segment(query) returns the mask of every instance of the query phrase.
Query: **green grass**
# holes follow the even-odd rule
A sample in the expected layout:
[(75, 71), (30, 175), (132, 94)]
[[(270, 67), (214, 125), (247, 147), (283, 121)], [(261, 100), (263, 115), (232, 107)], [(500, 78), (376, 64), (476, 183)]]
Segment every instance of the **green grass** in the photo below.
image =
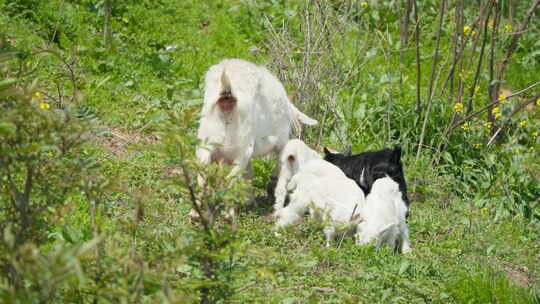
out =
[[(225, 57), (239, 57), (258, 63), (275, 64), (263, 15), (275, 26), (290, 24), (291, 38), (300, 50), (304, 32), (300, 31), (302, 1), (218, 1), (172, 0), (119, 3), (113, 12), (111, 40), (106, 47), (102, 43), (103, 6), (93, 1), (0, 1), (0, 35), (37, 67), (34, 73), (53, 108), (61, 106), (60, 98), (78, 109), (82, 116), (95, 120), (105, 134), (95, 133), (84, 150), (88, 159), (108, 157), (100, 162), (100, 177), (111, 182), (112, 187), (100, 203), (94, 225), (88, 211), (93, 204), (78, 190), (51, 213), (51, 226), (46, 243), (39, 250), (48, 254), (59, 248), (70, 248), (93, 239), (96, 226), (102, 238), (101, 259), (96, 259), (96, 252), (80, 256), (84, 279), (71, 279), (60, 289), (54, 301), (88, 303), (96, 294), (102, 303), (135, 302), (138, 283), (142, 285), (141, 303), (197, 301), (194, 280), (202, 277), (200, 266), (191, 253), (202, 248), (196, 230), (187, 215), (191, 207), (187, 190), (166, 180), (178, 168), (179, 156), (165, 158), (161, 152), (173, 147), (163, 147), (162, 127), (167, 113), (197, 111), (202, 101), (204, 71)], [(539, 154), (528, 149), (540, 150), (538, 137), (530, 135), (539, 129), (539, 105), (517, 115), (510, 131), (492, 148), (473, 149), (473, 144), (486, 141), (487, 130), (474, 127), (468, 132), (457, 129), (438, 167), (431, 164), (438, 135), (452, 111), (444, 96), (437, 96), (426, 139), (427, 147), (418, 160), (414, 159), (422, 120), (414, 112), (416, 78), (413, 46), (406, 49), (403, 90), (399, 90), (398, 22), (396, 12), (382, 3), (379, 8), (370, 6), (359, 14), (359, 23), (349, 25), (346, 43), (332, 55), (342, 64), (362, 46), (368, 55), (362, 57), (362, 65), (338, 95), (336, 117), (323, 130), (322, 142), (339, 148), (351, 143), (356, 151), (380, 148), (399, 142), (403, 146), (405, 170), (412, 202), (409, 223), (413, 253), (395, 256), (386, 248), (358, 247), (345, 238), (340, 247), (325, 248), (324, 236), (317, 224), (307, 220), (275, 236), (271, 219), (267, 214), (271, 202), (261, 198), (259, 209), (243, 210), (240, 215), (233, 262), (219, 264), (230, 276), (233, 292), (231, 303), (539, 303), (540, 271)], [(540, 65), (533, 52), (538, 36), (538, 20), (529, 34), (523, 37), (503, 85), (515, 91), (533, 83)], [(422, 95), (426, 98), (433, 50), (437, 11), (435, 1), (426, 1), (422, 45)], [(254, 185), (256, 194), (263, 195), (276, 160), (265, 159), (254, 161)], [(38, 52), (49, 47), (68, 63), (75, 63), (76, 99), (64, 62), (50, 54)], [(450, 49), (453, 12), (449, 13), (442, 42), (443, 55)], [(197, 120), (177, 122), (186, 130), (186, 138), (196, 135)], [(480, 84), (483, 92), (475, 103), (486, 104), (488, 79), (484, 70)], [(309, 114), (321, 121), (324, 99), (304, 106), (322, 109)], [(307, 130), (306, 141), (314, 146), (318, 130)], [(502, 108), (508, 113), (519, 99)], [(521, 120), (528, 120), (527, 127), (517, 127)], [(470, 6), (466, 12), (471, 19), (475, 12)], [(262, 52), (252, 52), (253, 45)]]

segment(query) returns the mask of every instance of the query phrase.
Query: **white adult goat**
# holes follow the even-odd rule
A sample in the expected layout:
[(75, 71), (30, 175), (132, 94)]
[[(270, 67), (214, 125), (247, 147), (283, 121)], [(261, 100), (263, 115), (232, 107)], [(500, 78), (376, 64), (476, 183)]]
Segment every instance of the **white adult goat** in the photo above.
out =
[(318, 123), (301, 112), (291, 103), (281, 82), (270, 72), (265, 68), (240, 59), (226, 59), (208, 69), (205, 78), (205, 86), (204, 101), (198, 133), (198, 138), (205, 144), (197, 149), (197, 159), (204, 164), (221, 160), (234, 166), (229, 176), (237, 175), (248, 166), (252, 157), (263, 156), (271, 152), (280, 153), (288, 140), (292, 123), (300, 129), (300, 122), (309, 125)]
[(318, 153), (307, 146), (302, 140), (297, 139), (293, 139), (288, 141), (281, 153), (279, 161), (280, 165), (280, 169), (279, 176), (275, 190), (275, 199), (274, 210), (276, 211), (283, 208), (287, 192), (287, 185), (293, 176), (307, 163), (312, 160), (319, 159), (323, 159)]
[(367, 197), (365, 203), (361, 205), (361, 221), (357, 228), (357, 244), (364, 245), (376, 239), (376, 249), (382, 244), (386, 243), (396, 252), (406, 253), (411, 251), (408, 233), (408, 227), (406, 221), (407, 207), (402, 198), (398, 183), (387, 176), (386, 177), (377, 179), (373, 184), (371, 191)]

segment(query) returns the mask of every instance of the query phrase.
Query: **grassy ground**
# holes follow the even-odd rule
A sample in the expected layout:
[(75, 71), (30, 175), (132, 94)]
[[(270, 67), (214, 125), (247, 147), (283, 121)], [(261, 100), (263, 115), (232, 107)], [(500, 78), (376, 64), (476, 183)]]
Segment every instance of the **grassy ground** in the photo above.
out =
[[(74, 291), (66, 287), (60, 299), (86, 302), (97, 293), (103, 302), (134, 301), (129, 294), (144, 271), (142, 302), (179, 302), (195, 300), (188, 278), (201, 278), (201, 271), (185, 255), (196, 236), (187, 214), (191, 206), (186, 192), (171, 186), (165, 179), (177, 169), (160, 156), (160, 123), (167, 112), (195, 110), (201, 103), (203, 74), (208, 67), (227, 57), (237, 57), (273, 66), (277, 56), (271, 52), (269, 34), (263, 16), (275, 26), (290, 24), (297, 43), (303, 37), (299, 17), (302, 6), (299, 1), (150, 1), (118, 3), (111, 20), (112, 35), (106, 47), (102, 43), (103, 6), (92, 1), (24, 1), (16, 3), (0, 0), (0, 8), (7, 12), (0, 16), (0, 33), (17, 48), (29, 56), (53, 45), (64, 60), (75, 67), (75, 76), (70, 77), (63, 63), (54, 56), (43, 54), (32, 57), (38, 68), (36, 72), (43, 84), (39, 91), (50, 94), (49, 102), (54, 107), (66, 102), (77, 104), (84, 116), (94, 118), (104, 132), (94, 134), (85, 151), (99, 160), (105, 177), (116, 182), (115, 189), (100, 207), (96, 221), (103, 238), (103, 257), (98, 263), (91, 259), (83, 266), (88, 276), (101, 273)], [(290, 303), (540, 303), (540, 236), (537, 223), (518, 212), (508, 212), (503, 218), (497, 206), (508, 206), (514, 199), (508, 194), (518, 188), (505, 188), (497, 177), (483, 194), (462, 186), (484, 173), (481, 150), (468, 162), (457, 161), (456, 167), (473, 166), (473, 179), (449, 169), (450, 161), (437, 168), (430, 164), (432, 155), (426, 152), (415, 162), (417, 138), (421, 121), (412, 113), (415, 100), (414, 48), (407, 50), (403, 86), (406, 92), (399, 90), (396, 16), (368, 4), (360, 28), (348, 30), (347, 39), (364, 32), (365, 61), (344, 88), (336, 104), (336, 117), (343, 119), (323, 128), (321, 142), (334, 145), (352, 143), (356, 151), (378, 148), (400, 142), (404, 147), (404, 164), (412, 202), (409, 223), (413, 253), (395, 256), (387, 249), (360, 248), (347, 238), (333, 248), (325, 248), (322, 233), (316, 223), (307, 221), (276, 236), (268, 212), (271, 201), (263, 196), (274, 160), (256, 160), (254, 185), (260, 201), (259, 208), (244, 210), (240, 215), (234, 267), (229, 278), (235, 290), (230, 302)], [(56, 212), (44, 253), (61, 244), (74, 244), (93, 238), (94, 226), (88, 213), (90, 203), (80, 194), (73, 196)], [(526, 56), (518, 54), (505, 85), (517, 89), (529, 84), (539, 67), (537, 56), (524, 63)], [(427, 90), (432, 53), (436, 10), (426, 13), (422, 89)], [(533, 153), (513, 155), (511, 166), (522, 167), (539, 177), (538, 154)], [(516, 134), (496, 150), (503, 158), (518, 145), (524, 149), (538, 147), (538, 139), (512, 141), (522, 135)], [(453, 143), (465, 148), (450, 150), (454, 159), (467, 159), (475, 137), (459, 134)], [(524, 135), (538, 130), (537, 106), (523, 115), (530, 121)], [(323, 106), (304, 103), (302, 107), (311, 109), (311, 115), (322, 121)], [(314, 146), (320, 132), (309, 129), (305, 140)], [(357, 42), (346, 40), (343, 54), (354, 53)], [(178, 122), (189, 127), (188, 136), (195, 134), (197, 121)], [(445, 116), (445, 106), (435, 106), (434, 120)], [(141, 207), (144, 211), (143, 221), (133, 220)], [(534, 196), (539, 182), (532, 180), (531, 192)], [(61, 96), (76, 96), (72, 101), (61, 100)], [(533, 197), (531, 207), (538, 208), (538, 199)], [(451, 40), (443, 42), (443, 49), (449, 49)], [(483, 77), (481, 84), (484, 91), (487, 80)], [(386, 114), (392, 108), (396, 114)]]

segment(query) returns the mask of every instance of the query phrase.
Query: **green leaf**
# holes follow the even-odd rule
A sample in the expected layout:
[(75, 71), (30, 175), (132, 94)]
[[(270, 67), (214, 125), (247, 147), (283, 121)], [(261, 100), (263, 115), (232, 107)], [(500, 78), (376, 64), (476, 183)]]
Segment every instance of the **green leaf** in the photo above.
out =
[(403, 262), (402, 260), (398, 273), (399, 275), (403, 275), (410, 267), (410, 262), (408, 260), (404, 260)]
[(12, 85), (18, 81), (18, 79), (13, 79), (13, 78), (11, 79), (7, 79), (0, 81), (0, 90), (8, 87)]
[(8, 122), (0, 122), (0, 135), (10, 136), (11, 135), (15, 133), (16, 129), (16, 125), (12, 123)]
[(318, 263), (318, 261), (316, 260), (310, 260), (306, 261), (303, 261), (297, 264), (298, 267), (305, 268), (310, 268), (315, 267)]

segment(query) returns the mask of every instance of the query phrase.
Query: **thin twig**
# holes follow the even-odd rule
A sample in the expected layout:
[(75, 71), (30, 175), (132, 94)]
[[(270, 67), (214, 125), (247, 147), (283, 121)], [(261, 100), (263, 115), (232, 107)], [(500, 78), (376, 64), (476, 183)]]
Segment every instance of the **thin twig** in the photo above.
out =
[(416, 59), (416, 70), (417, 74), (416, 95), (416, 111), (419, 116), (421, 112), (421, 94), (420, 90), (421, 86), (421, 77), (420, 54), (420, 22), (418, 10), (417, 1), (413, 0), (414, 14), (416, 22), (415, 27), (415, 37)]
[[(349, 221), (350, 223), (353, 220), (356, 210), (358, 206), (358, 203), (356, 203), (351, 214)], [(344, 238), (348, 231), (346, 230), (342, 235), (339, 243), (338, 244), (337, 248), (340, 248), (341, 245), (343, 240), (344, 240)]]
[(244, 291), (250, 288), (257, 283), (255, 282), (251, 282), (242, 287), (237, 289), (235, 292), (235, 293), (239, 293)]
[[(489, 72), (489, 88), (488, 93), (490, 101), (494, 101), (498, 99), (499, 92), (499, 88), (496, 83), (495, 78), (494, 69), (495, 55), (496, 57), (495, 51), (496, 39), (498, 31), (501, 14), (500, 2), (494, 0), (495, 14), (493, 24), (492, 34), (490, 46), (490, 50), (489, 65), (488, 64)], [(488, 116), (487, 121), (493, 124), (495, 119), (492, 111), (492, 107), (488, 107)]]
[(508, 99), (519, 95), (539, 85), (540, 85), (540, 81), (539, 81), (513, 94), (506, 96), (505, 99)]
[(184, 154), (181, 144), (179, 147), (180, 155), (181, 159), (182, 157), (182, 162), (180, 162), (180, 166), (181, 166), (184, 178), (185, 183), (189, 191), (191, 203), (192, 203), (193, 207), (199, 215), (199, 219), (203, 226), (208, 236), (211, 236), (211, 231), (210, 224), (204, 215), (198, 203), (193, 185), (191, 179), (189, 172), (186, 167), (184, 160)]
[[(508, 48), (505, 56), (501, 63), (501, 64), (498, 70), (496, 79), (500, 81), (501, 80), (503, 76), (510, 59), (517, 47), (517, 43), (520, 38), (522, 34), (527, 28), (534, 12), (540, 4), (540, 0), (535, 0), (527, 12), (525, 17), (523, 21), (520, 25), (516, 33), (513, 37)], [(501, 86), (499, 81), (498, 86)]]
[(487, 36), (489, 20), (491, 15), (492, 8), (496, 1), (492, 1), (487, 9), (487, 15), (484, 22), (483, 31), (483, 35), (482, 44), (479, 57), (478, 62), (472, 87), (470, 89), (469, 99), (466, 113), (470, 113), (473, 108), (473, 100), (475, 92), (476, 87), (478, 83), (482, 65), (484, 54), (485, 48), (487, 41)]
[(480, 114), (489, 108), (500, 103), (502, 101), (518, 96), (521, 94), (538, 85), (540, 83), (536, 83), (532, 85), (511, 95), (507, 96), (503, 99), (500, 101), (498, 99), (494, 101), (480, 109), (466, 116), (465, 118), (451, 126), (451, 129), (454, 129), (459, 126), (468, 121), (475, 116), (479, 115)]
[(435, 72), (435, 68), (438, 60), (438, 56), (440, 43), (440, 39), (442, 30), (442, 26), (445, 12), (446, 0), (442, 0), (440, 10), (440, 17), (438, 29), (437, 34), (437, 38), (434, 58), (433, 60), (431, 73), (430, 80), (430, 85), (428, 98), (428, 107), (424, 116), (424, 121), (422, 127), (421, 133), (416, 156), (416, 161), (418, 161), (424, 141), (431, 109), (433, 101), (433, 88)]
[(486, 146), (490, 146), (498, 135), (511, 120), (512, 117), (520, 111), (522, 110), (528, 105), (534, 102), (540, 98), (540, 93), (539, 91), (536, 95), (524, 102), (519, 105), (510, 113), (505, 121), (497, 130), (489, 140)]
[(145, 129), (149, 127), (152, 122), (152, 120), (150, 120), (138, 130), (123, 143), (111, 151), (106, 152), (105, 156), (102, 157), (95, 162), (95, 163), (99, 163), (107, 159), (117, 152), (122, 149), (127, 145), (129, 144), (142, 133)]

